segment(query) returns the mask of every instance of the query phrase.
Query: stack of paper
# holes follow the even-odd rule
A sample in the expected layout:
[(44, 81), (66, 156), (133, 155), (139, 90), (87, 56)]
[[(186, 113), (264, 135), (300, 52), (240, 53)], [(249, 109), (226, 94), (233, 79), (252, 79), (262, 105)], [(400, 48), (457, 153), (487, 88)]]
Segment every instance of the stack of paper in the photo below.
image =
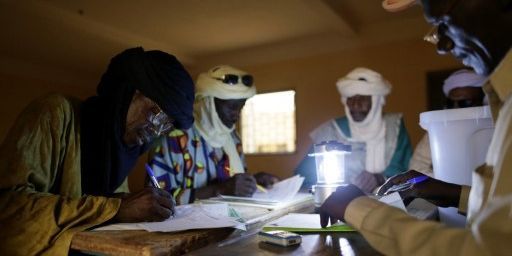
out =
[(176, 207), (176, 216), (170, 218), (164, 221), (160, 222), (123, 223), (115, 224), (101, 227), (94, 230), (145, 230), (151, 232), (171, 232), (194, 229), (218, 228), (227, 227), (233, 227), (239, 229), (245, 230), (245, 225), (237, 220), (238, 218), (229, 216), (230, 211), (227, 204), (221, 204), (200, 204), (182, 205)]
[(283, 230), (293, 232), (298, 232), (302, 233), (311, 232), (345, 232), (354, 231), (354, 229), (342, 222), (339, 222), (335, 224), (325, 228), (321, 228), (319, 214), (307, 214), (291, 213), (269, 223), (263, 227), (263, 231), (278, 230)]

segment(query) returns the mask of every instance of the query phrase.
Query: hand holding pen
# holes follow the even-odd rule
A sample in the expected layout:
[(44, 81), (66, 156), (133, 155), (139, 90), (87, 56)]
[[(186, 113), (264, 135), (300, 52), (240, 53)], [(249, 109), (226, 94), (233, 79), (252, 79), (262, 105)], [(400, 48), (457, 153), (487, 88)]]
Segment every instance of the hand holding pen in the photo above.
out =
[[(149, 178), (154, 188), (161, 189), (161, 188), (157, 180), (151, 167), (146, 163), (145, 164), (145, 168), (147, 172)], [(170, 209), (172, 212), (171, 217), (175, 217), (175, 211), (176, 213), (175, 207), (176, 203), (174, 198), (171, 194), (170, 196), (171, 202), (171, 209)]]
[(406, 205), (416, 198), (422, 198), (440, 207), (458, 207), (461, 189), (460, 185), (449, 183), (432, 178), (413, 170), (412, 170), (396, 175), (388, 179), (377, 191), (377, 195), (380, 196), (394, 192), (399, 192), (403, 200)]

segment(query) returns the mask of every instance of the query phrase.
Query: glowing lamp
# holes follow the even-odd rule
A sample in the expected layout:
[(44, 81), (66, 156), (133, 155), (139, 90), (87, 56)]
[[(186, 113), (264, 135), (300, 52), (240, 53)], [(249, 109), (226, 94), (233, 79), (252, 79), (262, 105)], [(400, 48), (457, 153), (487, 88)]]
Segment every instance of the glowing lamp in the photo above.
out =
[(351, 152), (351, 146), (335, 141), (326, 141), (314, 145), (314, 153), (308, 155), (311, 157), (315, 157), (317, 179), (317, 183), (311, 188), (314, 195), (315, 206), (319, 208), (326, 198), (340, 186), (345, 184), (345, 156)]

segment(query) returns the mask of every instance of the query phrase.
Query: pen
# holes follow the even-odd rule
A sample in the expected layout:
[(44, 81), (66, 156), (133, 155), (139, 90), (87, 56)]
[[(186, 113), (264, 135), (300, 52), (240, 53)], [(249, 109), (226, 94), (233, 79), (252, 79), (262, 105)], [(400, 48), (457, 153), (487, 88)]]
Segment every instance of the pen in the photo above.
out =
[[(151, 181), (151, 182), (155, 188), (161, 189), (160, 185), (159, 184), (154, 175), (152, 168), (146, 163), (145, 164), (145, 168), (149, 177)], [(175, 208), (174, 208), (176, 204), (174, 197), (171, 194), (172, 206), (172, 217), (175, 217)]]
[(412, 185), (420, 183), (428, 179), (429, 177), (425, 175), (421, 175), (410, 179), (406, 181), (407, 182), (401, 184), (395, 185), (388, 189), (384, 194), (385, 195), (390, 194), (390, 193), (404, 190), (410, 188)]
[(151, 181), (151, 182), (155, 188), (157, 188), (161, 189), (160, 185), (159, 184), (154, 175), (152, 168), (146, 163), (145, 162), (145, 167)]
[(256, 184), (257, 189), (264, 193), (267, 193), (267, 190), (262, 186), (258, 184)]

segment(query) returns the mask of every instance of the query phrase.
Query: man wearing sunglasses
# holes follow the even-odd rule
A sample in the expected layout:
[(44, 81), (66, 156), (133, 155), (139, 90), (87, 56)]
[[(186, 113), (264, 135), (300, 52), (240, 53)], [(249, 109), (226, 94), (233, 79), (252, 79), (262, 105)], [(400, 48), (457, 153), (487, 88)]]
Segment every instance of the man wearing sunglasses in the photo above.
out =
[(168, 131), (173, 125), (184, 130), (193, 124), (192, 110), (194, 94), (193, 82), (186, 70), (174, 56), (160, 51), (145, 51), (141, 48), (133, 48), (120, 53), (112, 59), (97, 88), (97, 94), (83, 102), (60, 95), (50, 95), (34, 101), (21, 113), (0, 148), (0, 219), (2, 230), (0, 234), (0, 255), (66, 255), (74, 233), (105, 223), (124, 222), (161, 221), (167, 219), (174, 211), (173, 201), (169, 192), (149, 187), (134, 193), (127, 193), (127, 177), (133, 169), (138, 158), (160, 134)]
[[(433, 35), (439, 53), (450, 53), (481, 75), (489, 77), (489, 83), (484, 86), (495, 122), (495, 129), (486, 159), (486, 163), (474, 171), (471, 190), (454, 184), (444, 183), (442, 191), (447, 191), (444, 203), (448, 206), (458, 206), (460, 211), (467, 213), (468, 228), (452, 228), (433, 221), (420, 221), (397, 209), (367, 197), (357, 187), (349, 186), (339, 189), (329, 197), (321, 207), (321, 225), (326, 226), (330, 220), (340, 219), (347, 222), (364, 235), (370, 244), (383, 253), (389, 255), (510, 255), (512, 248), (512, 185), (512, 50), (512, 0), (421, 0), (421, 4), (427, 21), (439, 28)], [(383, 184), (388, 187), (417, 175), (409, 172)], [(432, 178), (411, 187), (410, 190), (420, 191), (438, 181)], [(452, 190), (458, 197), (448, 199), (448, 190)], [(386, 0), (383, 5), (387, 5), (390, 0)]]
[(241, 111), (247, 99), (255, 95), (256, 91), (252, 76), (246, 72), (232, 67), (224, 65), (215, 67), (206, 72), (200, 74), (196, 83), (196, 97), (194, 105), (194, 126), (189, 130), (175, 129), (167, 136), (161, 139), (161, 143), (152, 152), (150, 163), (161, 186), (172, 193), (176, 197), (179, 204), (191, 203), (196, 199), (201, 199), (213, 197), (219, 194), (241, 196), (251, 196), (255, 192), (257, 183), (266, 187), (270, 187), (278, 180), (274, 176), (264, 173), (258, 173), (253, 176), (247, 173), (240, 139), (235, 130), (235, 126), (239, 119)]
[[(443, 88), (444, 95), (446, 96), (446, 103), (445, 107), (448, 109), (474, 107), (481, 106), (484, 104), (485, 96), (482, 87), (487, 80), (486, 77), (478, 75), (473, 71), (465, 69), (461, 69), (453, 73), (444, 81)], [(433, 170), (429, 140), (428, 134), (425, 134), (416, 147), (409, 165), (409, 169), (421, 172), (433, 177)]]

